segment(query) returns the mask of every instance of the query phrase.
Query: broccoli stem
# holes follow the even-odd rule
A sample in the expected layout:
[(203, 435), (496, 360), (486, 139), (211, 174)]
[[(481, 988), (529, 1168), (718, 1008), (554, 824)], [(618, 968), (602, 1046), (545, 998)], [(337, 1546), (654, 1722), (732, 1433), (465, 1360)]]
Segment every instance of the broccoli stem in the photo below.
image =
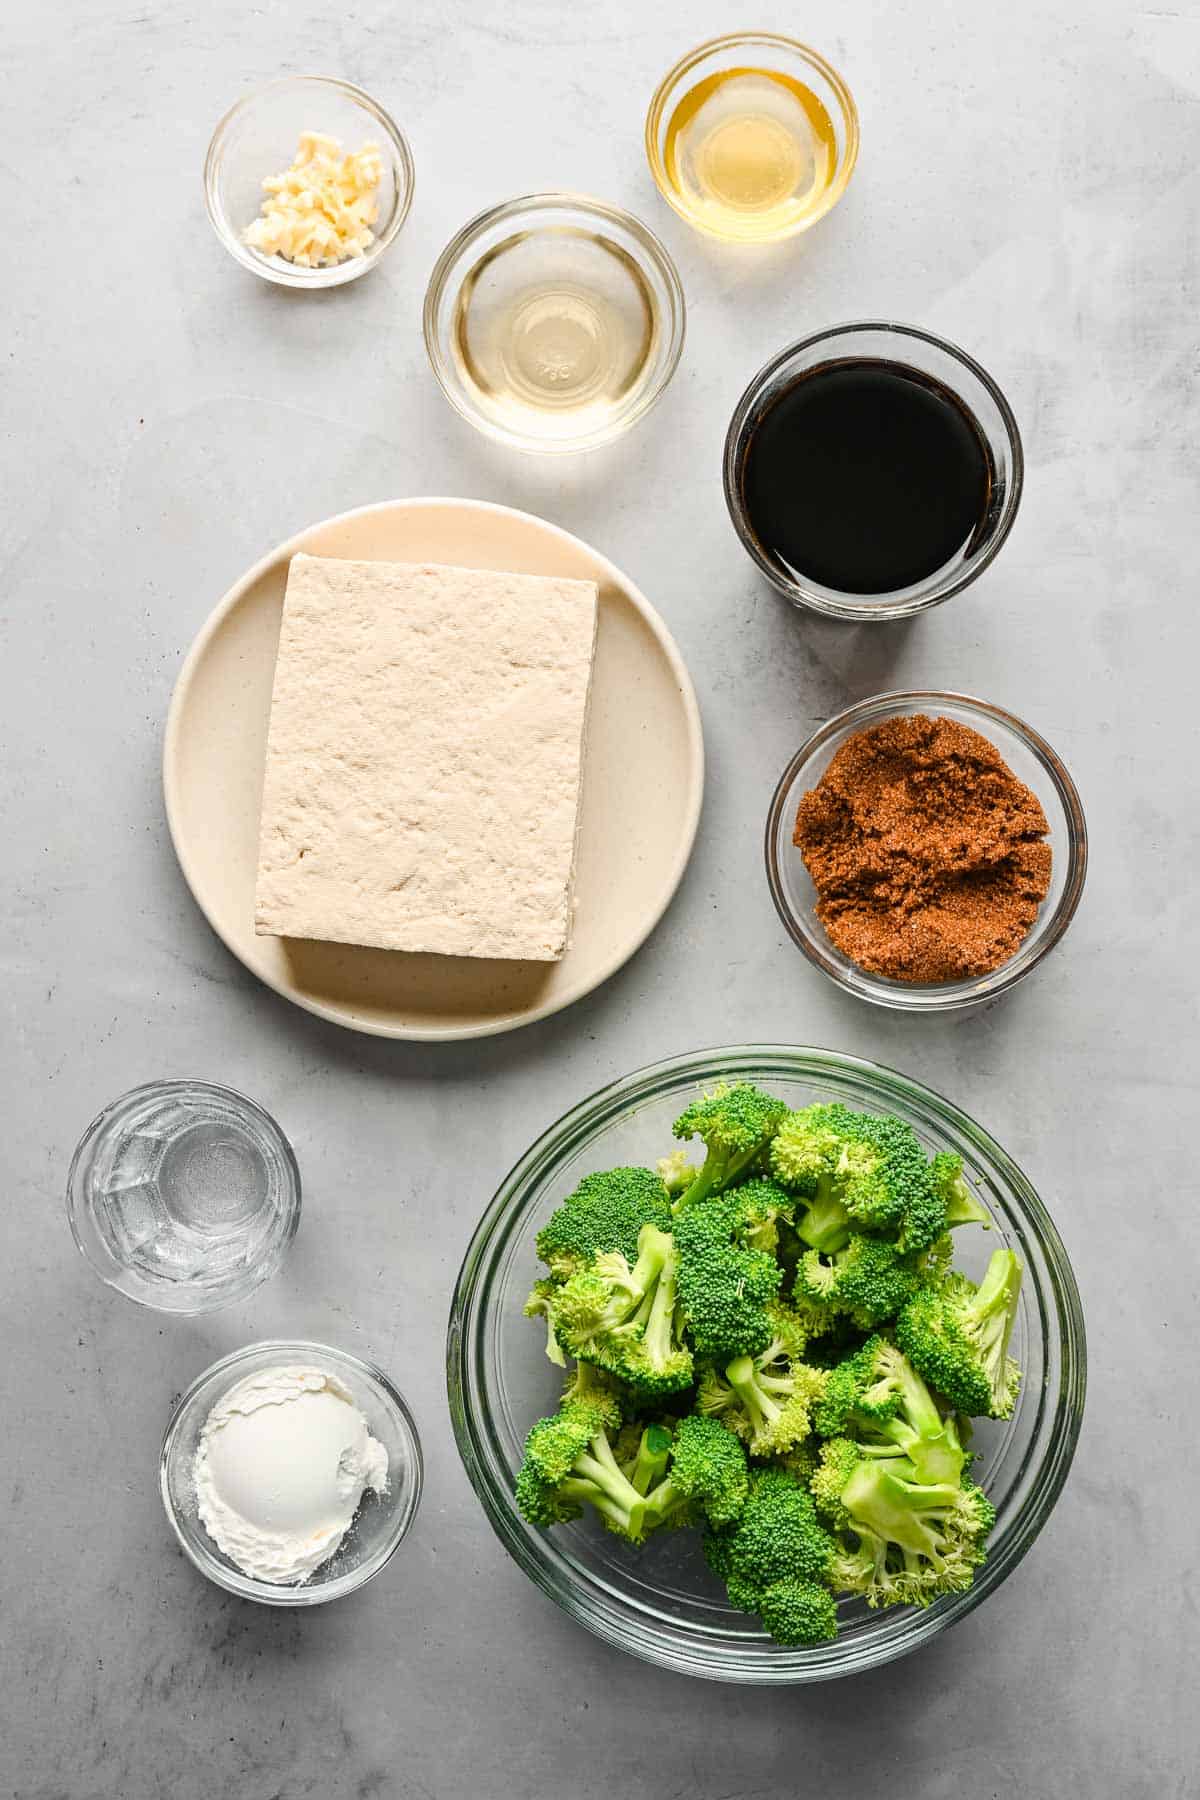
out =
[(674, 1346), (674, 1323), (677, 1299), (676, 1284), (678, 1257), (673, 1241), (668, 1237), (666, 1241), (669, 1247), (660, 1267), (649, 1313), (644, 1323), (643, 1343), (653, 1364), (660, 1367), (672, 1353)]
[(757, 1144), (748, 1150), (732, 1154), (714, 1149), (709, 1150), (697, 1177), (674, 1202), (673, 1211), (677, 1212), (732, 1184), (762, 1153), (763, 1145)]
[(819, 1252), (833, 1253), (845, 1246), (851, 1234), (849, 1214), (832, 1192), (832, 1177), (824, 1173), (819, 1179), (817, 1193), (796, 1227), (797, 1233), (806, 1243)]
[(768, 1389), (786, 1392), (791, 1391), (789, 1382), (763, 1378), (751, 1356), (740, 1356), (726, 1366), (725, 1376), (751, 1419), (756, 1431), (777, 1421), (783, 1408), (776, 1403)]
[(625, 1472), (633, 1487), (644, 1496), (664, 1477), (667, 1469), (672, 1439), (669, 1431), (660, 1425), (650, 1425), (641, 1435), (637, 1453), (632, 1463), (625, 1465)]
[(991, 1216), (971, 1191), (960, 1171), (948, 1184), (944, 1192), (946, 1207), (946, 1224), (949, 1229), (971, 1223), (979, 1223), (986, 1231), (992, 1228)]
[(998, 1249), (993, 1253), (983, 1280), (968, 1308), (968, 1321), (977, 1340), (988, 1378), (995, 1390), (1001, 1383), (1021, 1284), (1021, 1264), (1013, 1251)]
[(595, 1507), (623, 1529), (635, 1529), (644, 1516), (645, 1506), (644, 1498), (618, 1465), (607, 1437), (602, 1432), (591, 1439), (588, 1448), (577, 1457), (573, 1465), (573, 1472), (597, 1491), (586, 1496)]
[(945, 1535), (939, 1528), (955, 1507), (961, 1490), (955, 1483), (918, 1484), (907, 1478), (915, 1470), (863, 1461), (854, 1469), (841, 1496), (855, 1530), (860, 1519), (869, 1530), (903, 1550), (907, 1567), (909, 1555), (926, 1558), (936, 1567), (945, 1565), (942, 1550)]
[(638, 1240), (638, 1256), (631, 1273), (630, 1284), (633, 1294), (644, 1298), (657, 1280), (674, 1247), (671, 1236), (652, 1225), (642, 1227)]

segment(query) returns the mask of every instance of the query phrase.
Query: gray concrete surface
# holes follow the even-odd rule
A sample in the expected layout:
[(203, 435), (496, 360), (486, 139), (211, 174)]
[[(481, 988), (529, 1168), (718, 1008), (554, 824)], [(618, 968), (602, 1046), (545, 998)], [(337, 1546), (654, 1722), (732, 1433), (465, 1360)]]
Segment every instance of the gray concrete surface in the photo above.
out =
[[(10, 16), (4, 28), (3, 570), (5, 1243), (1, 1272), (0, 1792), (23, 1800), (539, 1798), (753, 1800), (796, 1794), (1177, 1800), (1197, 1792), (1198, 1581), (1188, 1474), (1196, 1294), (1195, 691), (1200, 9), (1061, 0), (993, 9), (854, 1), (804, 15), (768, 7), (762, 21), (812, 37), (844, 68), (863, 109), (863, 159), (845, 204), (796, 249), (726, 254), (691, 235), (658, 201), (641, 155), (641, 114), (657, 75), (689, 42), (742, 21), (720, 5), (397, 4), (67, 3)], [(993, 1128), (1048, 1197), (1075, 1261), (1089, 1317), (1093, 1382), (1080, 1455), (1060, 1506), (1024, 1565), (988, 1605), (918, 1658), (865, 1679), (792, 1694), (723, 1689), (657, 1673), (600, 1646), (531, 1589), (493, 1539), (456, 1460), (444, 1401), (441, 1334), (458, 1259), (494, 1182), (538, 1130), (606, 1078), (664, 1054), (743, 1037), (818, 1042), (881, 1058), (943, 1089)], [(539, 511), (593, 541), (629, 571), (666, 615), (696, 676), (711, 772), (700, 845), (675, 906), (644, 952), (590, 1001), (509, 1039), (435, 1050), (359, 1039), (287, 1007), (230, 961), (190, 901), (164, 832), (158, 773), (161, 723), (181, 656), (216, 598), (256, 556), (306, 523), (361, 502), (418, 492), (478, 495)], [(778, 769), (816, 720), (883, 686), (965, 687), (1009, 705), (1052, 738), (1080, 779), (1094, 839), (1091, 885), (1068, 941), (1033, 980), (980, 1016), (920, 1022), (889, 1017), (837, 995), (784, 940), (761, 871), (761, 821)], [(1008, 548), (977, 589), (909, 629), (835, 629), (790, 611), (759, 583), (726, 525), (718, 445), (742, 384), (770, 351), (810, 328), (870, 314), (924, 323), (974, 350), (1009, 390), (1027, 439), (1027, 498)], [(160, 1510), (154, 1466), (173, 1396), (217, 1354), (269, 1333), (323, 1335), (385, 1363), (413, 1399), (429, 1457), (426, 1500), (410, 1541), (388, 1574), (351, 1602), (309, 1613), (259, 1612), (206, 1586), (176, 1552)], [(612, 457), (543, 465), (489, 448), (446, 408), (427, 369), (418, 322), (424, 279), (447, 234), (487, 202), (557, 183), (624, 201), (655, 223), (679, 259), (691, 310), (687, 356), (667, 401)], [(72, 1249), (60, 1198), (73, 1140), (102, 1103), (136, 1082), (173, 1072), (225, 1078), (263, 1099), (294, 1138), (307, 1184), (304, 1226), (287, 1271), (251, 1303), (202, 1322), (170, 1323), (103, 1290)], [(243, 88), (285, 69), (339, 72), (379, 93), (411, 133), (419, 179), (405, 236), (368, 281), (313, 299), (270, 291), (231, 264), (205, 224), (198, 175), (212, 122)]]

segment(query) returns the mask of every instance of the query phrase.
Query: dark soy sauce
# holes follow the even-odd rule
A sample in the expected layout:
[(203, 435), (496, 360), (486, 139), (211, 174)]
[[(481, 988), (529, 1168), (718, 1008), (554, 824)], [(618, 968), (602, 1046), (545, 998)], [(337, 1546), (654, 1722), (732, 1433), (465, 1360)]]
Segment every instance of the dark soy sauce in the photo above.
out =
[(992, 459), (978, 422), (946, 387), (915, 369), (883, 360), (859, 359), (827, 364), (803, 375), (770, 402), (748, 435), (741, 475), (743, 505), (752, 530), (765, 554), (795, 576), (844, 594), (879, 594), (917, 585), (948, 563), (982, 526), (988, 514), (993, 478)]

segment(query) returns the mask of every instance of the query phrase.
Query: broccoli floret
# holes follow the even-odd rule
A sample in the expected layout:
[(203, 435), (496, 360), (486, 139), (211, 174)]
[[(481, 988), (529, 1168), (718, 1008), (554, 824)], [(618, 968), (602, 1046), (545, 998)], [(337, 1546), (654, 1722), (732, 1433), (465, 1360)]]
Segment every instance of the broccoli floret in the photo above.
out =
[(689, 1161), (686, 1149), (680, 1147), (666, 1157), (659, 1159), (656, 1165), (657, 1171), (673, 1200), (684, 1192), (695, 1182), (700, 1170)]
[(946, 1228), (945, 1202), (932, 1181), (924, 1151), (911, 1127), (896, 1118), (854, 1112), (838, 1103), (810, 1107), (789, 1115), (781, 1124), (771, 1144), (771, 1165), (777, 1177), (809, 1202), (796, 1224), (800, 1235), (813, 1249), (831, 1252), (843, 1247), (852, 1231), (883, 1233), (905, 1254), (926, 1250)]
[(939, 1152), (931, 1160), (929, 1166), (929, 1180), (944, 1204), (946, 1211), (946, 1227), (951, 1228), (971, 1223), (978, 1223), (985, 1229), (991, 1229), (992, 1221), (990, 1215), (965, 1182), (961, 1155), (949, 1152)]
[(739, 1241), (749, 1247), (775, 1254), (778, 1247), (780, 1222), (790, 1222), (796, 1203), (779, 1184), (767, 1178), (756, 1177), (737, 1185), (735, 1190), (738, 1200), (739, 1220), (735, 1231)]
[(845, 1109), (837, 1106), (816, 1105), (788, 1114), (778, 1127), (770, 1147), (770, 1164), (775, 1177), (805, 1202), (795, 1215), (798, 1234), (809, 1246), (829, 1252), (843, 1247), (850, 1234), (849, 1214), (836, 1195), (837, 1170), (844, 1146), (837, 1119)]
[(649, 1518), (652, 1523), (667, 1521), (682, 1511), (718, 1526), (730, 1523), (739, 1516), (747, 1498), (749, 1484), (745, 1452), (737, 1438), (717, 1421), (700, 1415), (690, 1415), (679, 1422), (671, 1446), (669, 1474), (648, 1494)]
[[(748, 1498), (734, 1526), (707, 1532), (705, 1551), (710, 1566), (724, 1580), (731, 1603), (741, 1610), (761, 1613), (766, 1592), (779, 1584), (822, 1581), (833, 1559), (837, 1546), (818, 1520), (811, 1496), (800, 1482), (784, 1468), (769, 1467), (752, 1474)], [(780, 1596), (780, 1618), (787, 1616)]]
[(843, 1249), (827, 1255), (812, 1249), (801, 1258), (796, 1277), (796, 1293), (812, 1302), (850, 1316), (853, 1324), (866, 1331), (893, 1318), (917, 1288), (920, 1272), (917, 1259), (903, 1257), (891, 1242), (855, 1233)]
[(828, 1374), (825, 1394), (815, 1413), (816, 1430), (824, 1437), (854, 1436), (865, 1453), (878, 1457), (905, 1456), (913, 1466), (918, 1482), (959, 1481), (966, 1459), (954, 1417), (944, 1417), (930, 1391), (905, 1355), (883, 1337), (875, 1336)]
[(780, 1120), (787, 1114), (787, 1104), (762, 1092), (749, 1082), (717, 1085), (710, 1093), (697, 1097), (675, 1121), (672, 1132), (678, 1139), (700, 1138), (707, 1153), (699, 1175), (675, 1203), (677, 1208), (690, 1206), (710, 1194), (719, 1192), (760, 1162)]
[(558, 1366), (565, 1366), (566, 1358), (556, 1336), (553, 1319), (552, 1304), (557, 1286), (553, 1278), (543, 1278), (536, 1281), (525, 1303), (524, 1312), (527, 1317), (545, 1317), (547, 1325), (546, 1353), (549, 1359)]
[(1022, 1266), (1014, 1251), (999, 1248), (992, 1254), (983, 1282), (977, 1287), (964, 1275), (952, 1271), (937, 1285), (920, 1288), (895, 1321), (897, 1341), (920, 1373), (958, 1409), (968, 1415), (1007, 1418), (1012, 1414), (1020, 1384), (1020, 1369), (1008, 1352), (1020, 1294)]
[(532, 1524), (546, 1526), (579, 1518), (585, 1505), (593, 1507), (609, 1530), (634, 1542), (641, 1542), (646, 1530), (646, 1502), (619, 1465), (611, 1442), (621, 1427), (621, 1413), (618, 1401), (601, 1387), (586, 1383), (567, 1394), (557, 1414), (537, 1421), (526, 1438), (524, 1458), (516, 1480), (516, 1500), (521, 1513)]
[(667, 1231), (670, 1227), (669, 1196), (661, 1177), (643, 1167), (624, 1167), (589, 1174), (557, 1208), (536, 1237), (537, 1253), (556, 1279), (564, 1280), (592, 1262), (597, 1254), (620, 1252), (631, 1264), (636, 1258), (639, 1232), (648, 1223)]
[(788, 1114), (780, 1123), (771, 1144), (770, 1163), (777, 1178), (804, 1198), (812, 1200), (835, 1175), (843, 1146), (839, 1117), (847, 1110), (837, 1105), (815, 1104)]
[(771, 1584), (761, 1593), (757, 1609), (766, 1630), (775, 1641), (785, 1645), (809, 1645), (832, 1640), (837, 1637), (837, 1603), (830, 1589), (818, 1582), (807, 1580), (788, 1580)]
[(818, 1468), (821, 1439), (811, 1435), (774, 1459), (780, 1466), (788, 1470), (803, 1485), (808, 1486)]
[(772, 1340), (773, 1330), (766, 1306), (778, 1293), (782, 1272), (773, 1257), (763, 1251), (746, 1247), (736, 1239), (742, 1222), (737, 1190), (686, 1208), (675, 1216), (674, 1235), (679, 1256), (678, 1295), (697, 1355), (723, 1363), (738, 1354), (758, 1354)]
[(637, 1258), (632, 1268), (619, 1250), (599, 1255), (556, 1289), (551, 1302), (553, 1327), (558, 1341), (582, 1362), (592, 1362), (643, 1393), (661, 1396), (693, 1385), (693, 1356), (677, 1332), (677, 1277), (679, 1260), (672, 1234), (645, 1224), (637, 1237)]
[(807, 1335), (802, 1322), (781, 1302), (772, 1302), (767, 1309), (773, 1335), (767, 1346), (755, 1357), (744, 1355), (731, 1360), (722, 1374), (710, 1369), (702, 1373), (698, 1402), (702, 1412), (719, 1418), (747, 1444), (752, 1455), (760, 1457), (780, 1456), (807, 1438), (813, 1429), (813, 1409), (822, 1396), (827, 1379), (825, 1372), (802, 1361)]
[(622, 1470), (640, 1494), (646, 1495), (664, 1479), (668, 1468), (673, 1438), (672, 1428), (657, 1422), (640, 1429), (635, 1421), (623, 1427), (615, 1446), (615, 1451)]
[(994, 1510), (978, 1488), (967, 1482), (920, 1483), (907, 1459), (874, 1459), (846, 1439), (834, 1439), (823, 1448), (821, 1469), (813, 1482), (814, 1495), (824, 1516), (839, 1528), (839, 1544), (826, 1573), (840, 1590), (861, 1593), (872, 1607), (903, 1603), (927, 1605), (940, 1594), (966, 1590), (986, 1553), (986, 1539), (995, 1519)]
[(863, 1450), (857, 1443), (845, 1437), (834, 1437), (822, 1443), (816, 1467), (809, 1479), (809, 1489), (819, 1516), (838, 1531), (850, 1528), (850, 1519), (842, 1500), (843, 1491), (853, 1471), (863, 1459)]

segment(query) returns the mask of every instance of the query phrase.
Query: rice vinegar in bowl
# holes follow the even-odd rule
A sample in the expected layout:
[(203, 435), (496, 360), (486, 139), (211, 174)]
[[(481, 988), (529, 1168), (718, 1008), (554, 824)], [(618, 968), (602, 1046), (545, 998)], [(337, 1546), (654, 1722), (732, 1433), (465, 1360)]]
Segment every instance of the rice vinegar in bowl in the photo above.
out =
[(661, 394), (677, 363), (683, 340), (684, 304), (678, 277), (664, 249), (642, 224), (615, 208), (575, 195), (541, 195), (509, 203), (472, 221), (448, 246), (434, 271), (425, 303), (425, 336), (434, 370), (449, 400), (481, 431), (524, 449), (576, 451), (609, 442), (642, 416)]

